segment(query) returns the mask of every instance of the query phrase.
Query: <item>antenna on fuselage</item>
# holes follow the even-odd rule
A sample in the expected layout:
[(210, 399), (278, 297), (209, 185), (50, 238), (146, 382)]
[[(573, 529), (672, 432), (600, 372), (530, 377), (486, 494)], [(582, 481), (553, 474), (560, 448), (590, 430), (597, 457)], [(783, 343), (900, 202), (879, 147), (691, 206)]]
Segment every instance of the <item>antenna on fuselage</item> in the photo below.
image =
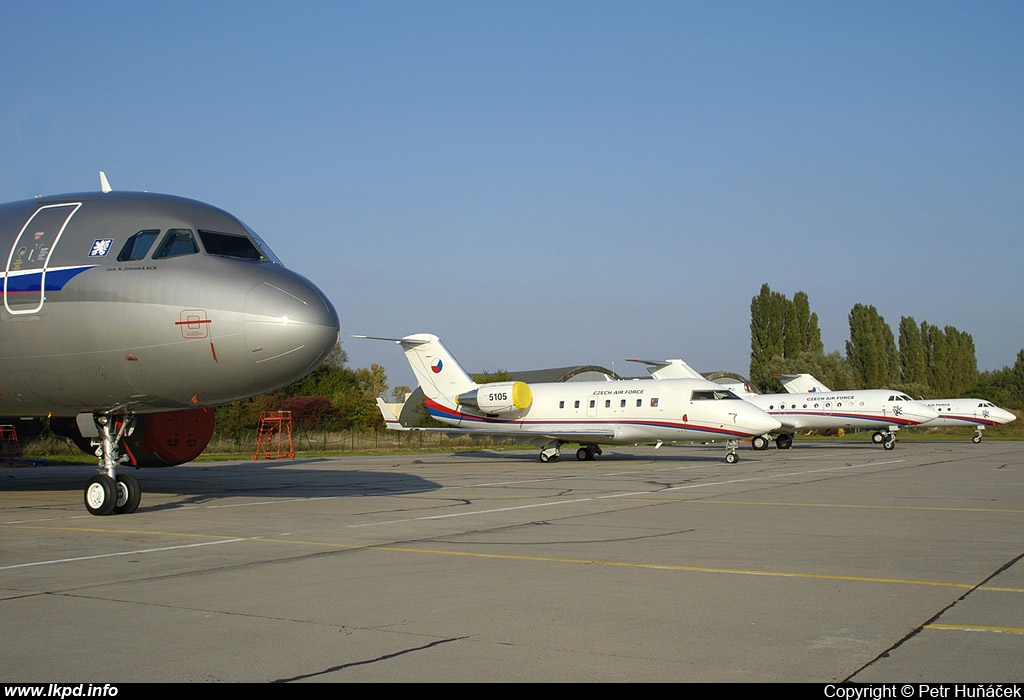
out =
[(108, 193), (112, 191), (112, 189), (106, 176), (104, 171), (99, 171), (99, 176), (100, 180), (101, 190), (104, 193)]

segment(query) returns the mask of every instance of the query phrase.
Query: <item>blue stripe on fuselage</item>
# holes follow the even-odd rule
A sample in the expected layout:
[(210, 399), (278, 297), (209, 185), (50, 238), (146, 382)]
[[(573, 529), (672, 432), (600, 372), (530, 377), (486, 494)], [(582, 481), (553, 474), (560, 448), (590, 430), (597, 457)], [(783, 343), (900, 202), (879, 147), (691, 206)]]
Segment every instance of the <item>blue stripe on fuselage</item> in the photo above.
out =
[[(43, 276), (41, 270), (19, 271), (8, 272), (5, 276), (0, 273), (0, 277), (6, 277), (6, 290), (7, 294), (30, 293), (37, 293), (41, 291)], [(60, 291), (72, 278), (96, 266), (83, 266), (47, 269), (45, 277), (45, 291)]]

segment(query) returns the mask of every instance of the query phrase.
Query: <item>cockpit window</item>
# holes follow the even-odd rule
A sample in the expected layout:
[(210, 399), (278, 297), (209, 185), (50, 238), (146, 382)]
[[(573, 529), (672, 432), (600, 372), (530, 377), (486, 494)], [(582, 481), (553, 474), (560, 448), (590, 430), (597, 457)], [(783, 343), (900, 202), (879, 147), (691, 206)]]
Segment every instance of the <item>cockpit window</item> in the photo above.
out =
[(265, 261), (269, 260), (249, 237), (242, 235), (222, 233), (200, 229), (199, 234), (206, 252), (211, 255), (216, 255), (252, 261)]
[(194, 254), (199, 252), (193, 233), (190, 229), (169, 229), (158, 249), (153, 256), (154, 259), (168, 258)]
[(139, 231), (128, 239), (118, 255), (117, 260), (121, 262), (139, 260), (143, 259), (146, 255), (159, 233), (159, 229), (148, 229)]
[(739, 397), (729, 390), (696, 390), (692, 392), (691, 400), (712, 400), (733, 399), (740, 400)]
[(283, 264), (277, 256), (264, 240), (254, 231), (242, 222), (239, 222), (249, 234), (266, 259), (278, 264)]

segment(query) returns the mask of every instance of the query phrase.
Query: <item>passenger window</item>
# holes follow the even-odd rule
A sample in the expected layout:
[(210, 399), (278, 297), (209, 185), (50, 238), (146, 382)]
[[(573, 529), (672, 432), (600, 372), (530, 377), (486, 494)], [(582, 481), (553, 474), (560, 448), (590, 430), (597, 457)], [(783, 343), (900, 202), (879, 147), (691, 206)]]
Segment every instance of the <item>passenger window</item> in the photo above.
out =
[(642, 399), (637, 399), (636, 402), (636, 406), (637, 408), (641, 408), (642, 406)]
[(610, 408), (610, 400), (606, 400), (605, 402), (605, 406), (606, 408)]
[(574, 408), (578, 409), (580, 406), (580, 401), (578, 400), (577, 399), (574, 403)]
[(117, 260), (123, 262), (143, 259), (146, 255), (159, 233), (159, 229), (150, 229), (148, 230), (142, 230), (131, 236), (125, 243), (117, 257)]
[(195, 254), (199, 252), (191, 229), (169, 229), (162, 243), (152, 258), (157, 259), (175, 257), (186, 255)]
[(620, 408), (625, 408), (626, 406), (626, 401), (624, 398), (620, 403)]
[(564, 408), (565, 403), (563, 399), (562, 401), (559, 401), (559, 407), (560, 409)]

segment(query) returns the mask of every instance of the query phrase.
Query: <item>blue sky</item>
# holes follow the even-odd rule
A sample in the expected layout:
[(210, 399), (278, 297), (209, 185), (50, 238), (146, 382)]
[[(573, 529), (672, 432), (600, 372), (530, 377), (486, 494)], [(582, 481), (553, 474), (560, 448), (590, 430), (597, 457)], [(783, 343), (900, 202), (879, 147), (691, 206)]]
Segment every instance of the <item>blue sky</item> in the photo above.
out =
[(638, 374), (625, 359), (682, 357), (700, 371), (749, 369), (750, 303), (764, 282), (789, 297), (804, 290), (819, 318), (826, 350), (845, 352), (849, 310), (857, 303), (874, 305), (896, 333), (902, 315), (972, 334), (980, 370), (1012, 365), (1024, 339), (1024, 2), (653, 2), (548, 1), (198, 2), (7, 2), (1, 6), (3, 87), (0, 96), (0, 199), (96, 189), (101, 168), (116, 189), (157, 191), (193, 197), (227, 209), (254, 227), (288, 265), (315, 281), (337, 305), (351, 366), (383, 364), (393, 384), (413, 382), (398, 347), (347, 337), (436, 332), (468, 370), (526, 369), (592, 363)]

